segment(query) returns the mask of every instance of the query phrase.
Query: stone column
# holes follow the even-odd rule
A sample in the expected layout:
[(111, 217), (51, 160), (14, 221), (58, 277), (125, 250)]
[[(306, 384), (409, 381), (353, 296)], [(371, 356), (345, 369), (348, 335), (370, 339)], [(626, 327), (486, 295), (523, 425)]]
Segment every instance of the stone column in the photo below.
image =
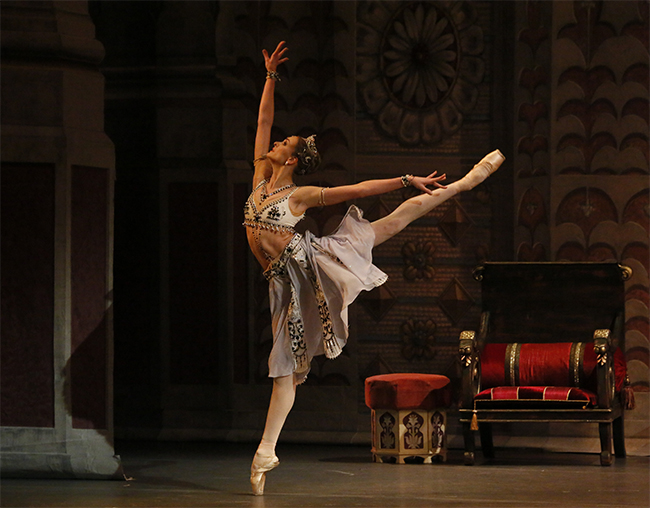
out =
[(97, 68), (105, 53), (97, 39), (86, 1), (3, 1), (2, 6), (2, 131), (1, 138), (2, 200), (1, 439), (3, 476), (35, 476), (92, 478), (118, 477), (121, 464), (113, 449), (112, 380), (112, 277), (114, 146), (104, 132), (104, 80)]

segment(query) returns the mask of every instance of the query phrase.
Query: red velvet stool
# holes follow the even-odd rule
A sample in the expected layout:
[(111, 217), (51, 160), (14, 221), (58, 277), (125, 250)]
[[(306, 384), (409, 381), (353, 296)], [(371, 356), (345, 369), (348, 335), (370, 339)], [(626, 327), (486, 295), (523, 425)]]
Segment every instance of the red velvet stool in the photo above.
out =
[(446, 408), (451, 404), (451, 390), (450, 381), (446, 376), (429, 374), (402, 373), (372, 376), (365, 380), (365, 403), (372, 411), (371, 419), (372, 433), (372, 453), (375, 462), (393, 462), (404, 463), (407, 457), (422, 457), (425, 463), (431, 463), (432, 457), (439, 456), (446, 462)]

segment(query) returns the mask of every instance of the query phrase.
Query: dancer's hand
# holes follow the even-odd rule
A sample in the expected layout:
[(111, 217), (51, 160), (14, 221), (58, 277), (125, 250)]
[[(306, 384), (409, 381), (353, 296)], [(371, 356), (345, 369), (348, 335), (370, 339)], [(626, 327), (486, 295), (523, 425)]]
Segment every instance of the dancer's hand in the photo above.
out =
[(411, 181), (411, 186), (412, 186), (428, 194), (432, 194), (433, 190), (429, 189), (428, 186), (434, 186), (438, 188), (448, 188), (439, 182), (446, 179), (446, 174), (441, 175), (436, 177), (438, 171), (435, 171), (426, 177), (414, 176)]
[(284, 53), (289, 49), (286, 47), (282, 47), (285, 45), (285, 41), (281, 41), (278, 45), (275, 50), (270, 57), (266, 49), (262, 50), (265, 60), (265, 64), (267, 71), (274, 72), (276, 71), (278, 66), (283, 63), (290, 59), (287, 57), (283, 57)]

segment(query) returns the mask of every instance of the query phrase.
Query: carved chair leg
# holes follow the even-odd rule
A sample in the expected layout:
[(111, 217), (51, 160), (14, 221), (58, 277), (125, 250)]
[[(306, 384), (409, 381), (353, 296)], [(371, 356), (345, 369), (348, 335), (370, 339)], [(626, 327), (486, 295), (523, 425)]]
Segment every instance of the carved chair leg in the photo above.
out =
[(619, 458), (625, 458), (626, 456), (625, 440), (624, 435), (624, 418), (625, 417), (621, 416), (613, 421), (613, 434), (614, 448), (615, 456)]
[(485, 458), (494, 458), (493, 436), (492, 431), (492, 423), (479, 423), (479, 431), (481, 443), (482, 452)]
[(465, 465), (473, 465), (475, 461), (475, 446), (474, 431), (471, 430), (471, 426), (470, 422), (464, 422), (463, 425), (463, 432), (465, 449), (464, 456), (464, 461)]
[(611, 421), (606, 423), (599, 423), (599, 430), (601, 446), (601, 452), (600, 461), (602, 466), (607, 466), (611, 465), (613, 461), (612, 452), (612, 442), (613, 440), (612, 425)]

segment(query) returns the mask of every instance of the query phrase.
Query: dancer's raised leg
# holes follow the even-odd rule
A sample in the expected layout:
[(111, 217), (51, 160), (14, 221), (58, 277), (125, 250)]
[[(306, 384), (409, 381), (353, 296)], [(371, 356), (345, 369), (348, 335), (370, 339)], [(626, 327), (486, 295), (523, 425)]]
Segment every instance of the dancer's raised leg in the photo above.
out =
[(251, 483), (254, 495), (262, 495), (264, 490), (266, 472), (278, 467), (279, 461), (275, 454), (275, 447), (283, 426), (295, 400), (296, 386), (295, 377), (291, 375), (273, 379), (273, 388), (263, 436), (252, 463), (251, 470)]
[(401, 231), (409, 224), (429, 212), (437, 206), (461, 192), (469, 190), (482, 182), (501, 165), (505, 158), (498, 149), (486, 156), (471, 170), (461, 179), (448, 185), (443, 189), (437, 189), (431, 194), (422, 194), (409, 199), (403, 203), (390, 214), (372, 223), (375, 234), (374, 246), (379, 245)]

